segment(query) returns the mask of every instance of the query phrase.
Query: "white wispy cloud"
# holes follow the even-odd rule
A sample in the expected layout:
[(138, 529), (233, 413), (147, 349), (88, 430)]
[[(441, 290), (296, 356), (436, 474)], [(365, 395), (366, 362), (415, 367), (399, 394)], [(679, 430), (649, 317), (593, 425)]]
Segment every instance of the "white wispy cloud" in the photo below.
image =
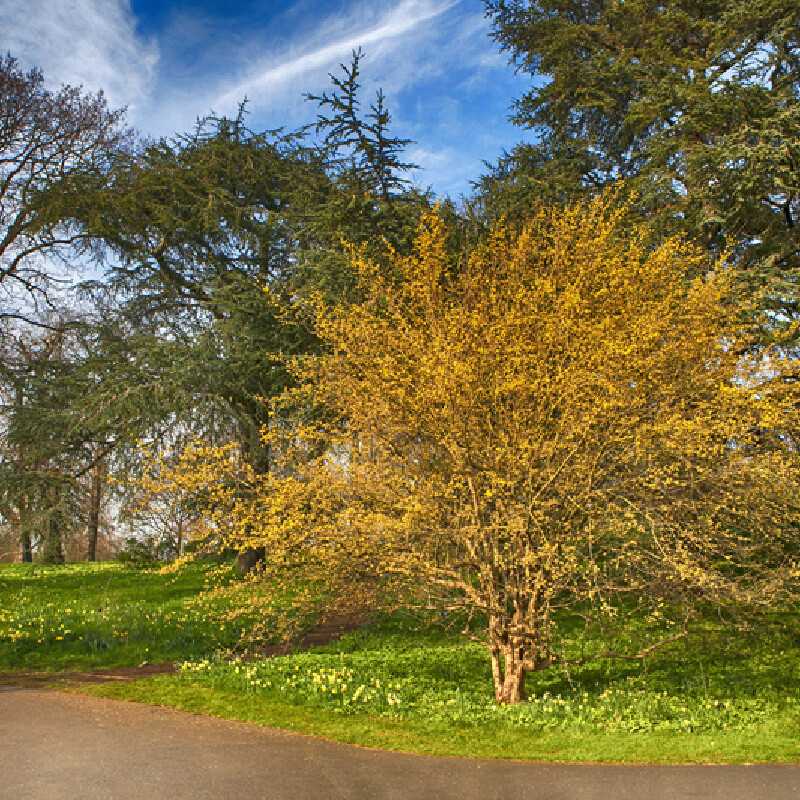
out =
[(89, 91), (103, 90), (112, 106), (129, 105), (133, 111), (148, 101), (158, 63), (158, 48), (154, 42), (144, 40), (138, 33), (129, 0), (0, 0), (0, 47), (8, 51), (24, 65), (40, 67), (51, 84), (83, 85)]
[(504, 125), (509, 100), (496, 103), (498, 84), (511, 74), (489, 35), (490, 25), (476, 0), (293, 0), (276, 12), (271, 4), (231, 4), (225, 15), (202, 9), (189, 0), (171, 0), (153, 39), (140, 34), (130, 0), (0, 0), (0, 50), (10, 50), (25, 66), (39, 65), (52, 83), (82, 84), (89, 90), (104, 89), (112, 106), (129, 105), (129, 121), (148, 135), (165, 135), (190, 129), (197, 117), (211, 112), (230, 113), (246, 95), (249, 99), (249, 122), (254, 129), (284, 126), (289, 130), (312, 120), (316, 110), (302, 99), (304, 92), (318, 93), (329, 86), (329, 75), (359, 46), (366, 50), (362, 79), (365, 101), (379, 85), (385, 90), (394, 119), (393, 131), (419, 142), (410, 159), (421, 165), (416, 179), (441, 191), (459, 193), (480, 170), (482, 158), (491, 158), (510, 140), (511, 133), (491, 135)]
[(214, 106), (224, 110), (240, 100), (245, 95), (256, 98), (264, 94), (283, 90), (286, 86), (295, 84), (300, 77), (325, 69), (348, 55), (354, 48), (384, 45), (388, 42), (410, 33), (426, 22), (440, 16), (458, 4), (461, 0), (448, 0), (444, 2), (433, 2), (429, 0), (402, 0), (372, 25), (352, 30), (330, 43), (281, 61), (276, 65), (272, 59), (264, 62), (249, 75), (226, 89), (215, 98)]

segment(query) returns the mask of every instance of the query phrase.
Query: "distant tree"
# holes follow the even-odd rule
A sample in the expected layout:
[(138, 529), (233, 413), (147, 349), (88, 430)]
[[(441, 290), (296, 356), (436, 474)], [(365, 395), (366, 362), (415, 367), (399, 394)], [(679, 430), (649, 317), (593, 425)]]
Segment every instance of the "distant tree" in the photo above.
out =
[(641, 211), (667, 233), (685, 232), (716, 252), (731, 252), (753, 291), (767, 290), (766, 301), (793, 316), (798, 309), (797, 285), (800, 263), (800, 8), (794, 0), (646, 0), (631, 2), (602, 0), (488, 0), (485, 5), (498, 42), (511, 56), (517, 68), (533, 77), (534, 85), (515, 104), (514, 121), (535, 132), (535, 143), (517, 146), (483, 182), (480, 201), (492, 215), (524, 211), (531, 199), (567, 199), (583, 192), (595, 192), (623, 178), (638, 195)]
[(187, 545), (197, 546), (202, 537), (199, 532), (204, 528), (202, 504), (198, 504), (190, 491), (164, 480), (164, 473), (170, 470), (173, 464), (184, 461), (187, 453), (192, 452), (196, 441), (187, 441), (176, 437), (169, 447), (140, 447), (137, 474), (126, 476), (123, 492), (124, 501), (120, 511), (120, 520), (135, 536), (145, 538), (154, 543), (160, 558), (174, 558), (183, 556)]
[(160, 390), (161, 374), (155, 370), (172, 356), (164, 346), (144, 351), (142, 334), (121, 327), (112, 315), (102, 320), (83, 310), (74, 309), (44, 318), (48, 325), (18, 331), (13, 339), (7, 339), (0, 367), (0, 422), (0, 495), (4, 516), (12, 520), (20, 536), (24, 560), (31, 560), (36, 549), (41, 557), (56, 558), (67, 534), (74, 540), (87, 536), (84, 555), (94, 561), (104, 510), (111, 499), (105, 483), (108, 470), (119, 470), (140, 436), (157, 434), (169, 412), (170, 392)]
[(64, 537), (75, 528), (77, 501), (70, 478), (70, 455), (62, 412), (69, 398), (59, 395), (56, 376), (67, 367), (68, 332), (59, 320), (50, 318), (53, 325), (34, 333), (18, 334), (13, 349), (7, 346), (0, 371), (0, 389), (4, 400), (2, 445), (0, 449), (0, 494), (4, 516), (13, 522), (21, 544), (23, 561), (31, 561), (35, 548), (46, 563), (64, 562)]
[(85, 94), (80, 88), (65, 86), (56, 91), (48, 89), (40, 70), (23, 71), (11, 55), (0, 56), (0, 343), (3, 353), (0, 375), (4, 404), (1, 414), (3, 446), (0, 458), (0, 493), (3, 497), (3, 515), (8, 514), (21, 539), (23, 560), (31, 560), (37, 542), (43, 558), (59, 562), (64, 558), (63, 535), (76, 521), (78, 502), (71, 489), (72, 473), (61, 468), (71, 458), (70, 443), (64, 442), (63, 452), (55, 445), (61, 425), (51, 428), (54, 405), (60, 403), (59, 414), (70, 399), (69, 392), (55, 400), (52, 391), (60, 381), (59, 370), (71, 360), (69, 330), (82, 314), (67, 293), (88, 261), (89, 251), (96, 242), (74, 217), (71, 201), (78, 187), (93, 191), (105, 185), (113, 160), (130, 146), (133, 134), (125, 127), (123, 110), (110, 111), (102, 94)]

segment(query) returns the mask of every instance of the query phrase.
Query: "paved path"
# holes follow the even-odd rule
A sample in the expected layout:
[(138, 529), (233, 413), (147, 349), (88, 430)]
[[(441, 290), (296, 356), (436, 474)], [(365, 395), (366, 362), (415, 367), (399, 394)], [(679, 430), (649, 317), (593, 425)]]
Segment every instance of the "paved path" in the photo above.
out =
[(36, 689), (0, 687), (0, 799), (5, 800), (309, 800), (583, 800), (795, 800), (800, 797), (800, 766), (648, 767), (557, 765), (421, 757), (356, 748), (297, 735), (158, 708)]

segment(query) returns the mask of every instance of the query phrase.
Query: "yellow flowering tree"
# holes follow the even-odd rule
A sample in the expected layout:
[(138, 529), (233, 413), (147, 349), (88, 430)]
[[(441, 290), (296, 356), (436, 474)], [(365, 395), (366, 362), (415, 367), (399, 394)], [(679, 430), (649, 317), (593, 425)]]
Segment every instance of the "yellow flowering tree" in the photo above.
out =
[(497, 702), (513, 703), (523, 699), (525, 674), (567, 657), (559, 647), (559, 623), (570, 612), (589, 617), (652, 603), (672, 624), (653, 626), (653, 638), (620, 655), (640, 657), (660, 644), (682, 637), (704, 606), (770, 608), (795, 596), (800, 548), (795, 445), (790, 433), (797, 397), (779, 348), (756, 350), (723, 262), (710, 268), (703, 253), (676, 239), (652, 246), (644, 227), (632, 227), (610, 197), (564, 209), (539, 209), (521, 231), (497, 228), (459, 264), (446, 248), (447, 229), (435, 212), (423, 219), (412, 256), (389, 255), (389, 269), (353, 252), (361, 293), (358, 303), (314, 309), (315, 328), (327, 354), (294, 361), (298, 387), (284, 396), (277, 419), (294, 420), (265, 431), (276, 465), (271, 475), (244, 477), (248, 491), (233, 491), (231, 480), (216, 481), (218, 522), (234, 547), (266, 547), (266, 571), (323, 591), (328, 603), (347, 603), (391, 588), (405, 600), (461, 608), (485, 620)]

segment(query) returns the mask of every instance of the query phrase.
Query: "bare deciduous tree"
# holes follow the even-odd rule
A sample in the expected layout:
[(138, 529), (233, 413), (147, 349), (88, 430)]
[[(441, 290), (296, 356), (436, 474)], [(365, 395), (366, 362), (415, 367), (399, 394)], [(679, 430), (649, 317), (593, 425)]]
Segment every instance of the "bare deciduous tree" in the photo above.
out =
[(55, 92), (47, 88), (41, 71), (34, 69), (24, 73), (15, 57), (0, 55), (0, 323), (16, 321), (46, 327), (48, 323), (37, 318), (36, 310), (53, 306), (53, 291), (66, 281), (69, 272), (90, 242), (81, 226), (65, 222), (72, 194), (102, 180), (114, 155), (130, 141), (131, 134), (123, 125), (124, 110), (109, 110), (102, 94), (86, 94), (78, 87), (65, 86)]

